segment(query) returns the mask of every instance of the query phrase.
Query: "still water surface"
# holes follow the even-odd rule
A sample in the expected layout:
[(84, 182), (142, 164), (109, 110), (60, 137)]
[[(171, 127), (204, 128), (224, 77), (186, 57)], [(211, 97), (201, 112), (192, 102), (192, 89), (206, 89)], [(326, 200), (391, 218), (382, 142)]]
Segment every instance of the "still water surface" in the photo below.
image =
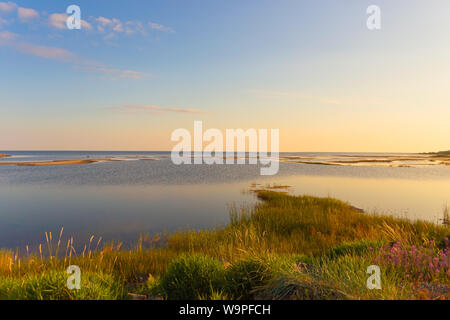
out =
[[(281, 162), (277, 176), (261, 177), (258, 165), (173, 165), (168, 152), (24, 152), (4, 151), (14, 156), (0, 161), (38, 161), (113, 157), (129, 161), (95, 163), (87, 165), (74, 165), (31, 167), (23, 166), (0, 166), (0, 248), (17, 248), (44, 242), (46, 231), (57, 235), (62, 226), (66, 236), (74, 236), (77, 243), (86, 243), (90, 236), (102, 237), (105, 241), (120, 240), (127, 244), (134, 243), (140, 234), (191, 228), (197, 229), (211, 227), (227, 223), (229, 205), (251, 205), (256, 201), (253, 195), (241, 192), (250, 187), (251, 183), (291, 185), (291, 193), (337, 197), (369, 212), (377, 212), (436, 222), (442, 217), (443, 206), (450, 203), (450, 166), (409, 167), (330, 166)], [(159, 159), (155, 161), (136, 160), (144, 158)]]

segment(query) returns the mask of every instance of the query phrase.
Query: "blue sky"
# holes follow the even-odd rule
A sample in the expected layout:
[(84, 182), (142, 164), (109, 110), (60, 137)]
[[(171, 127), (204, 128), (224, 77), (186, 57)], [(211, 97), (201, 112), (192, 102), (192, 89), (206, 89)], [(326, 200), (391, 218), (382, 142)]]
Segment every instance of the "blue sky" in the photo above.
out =
[[(0, 1), (0, 150), (29, 149), (171, 150), (170, 132), (179, 127), (192, 128), (193, 120), (204, 120), (204, 127), (231, 128), (280, 128), (282, 151), (423, 151), (449, 148), (450, 63), (449, 20), (450, 5), (449, 1), (389, 1), (385, 0), (313, 1), (288, 0), (210, 1), (102, 1), (41, 1)], [(80, 5), (83, 22), (82, 30), (68, 30), (65, 26), (65, 9), (72, 4)], [(366, 9), (371, 3), (381, 6), (382, 29), (370, 32), (366, 26)]]

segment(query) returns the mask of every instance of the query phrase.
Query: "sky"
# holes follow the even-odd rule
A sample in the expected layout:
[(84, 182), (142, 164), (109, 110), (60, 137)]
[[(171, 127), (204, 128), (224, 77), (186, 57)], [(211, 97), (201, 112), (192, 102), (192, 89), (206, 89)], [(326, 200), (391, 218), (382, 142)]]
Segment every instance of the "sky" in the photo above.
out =
[[(203, 128), (234, 129), (280, 129), (280, 152), (418, 152), (450, 149), (450, 5), (449, 1), (376, 0), (318, 1), (294, 0), (151, 0), (108, 1), (104, 0), (51, 0), (25, 1), (0, 1), (0, 150), (170, 150), (177, 143), (169, 140), (174, 129), (185, 128), (193, 132), (194, 120), (203, 120)], [(66, 25), (66, 7), (75, 4), (81, 8), (81, 30), (69, 30)], [(369, 30), (366, 25), (368, 5), (378, 5), (381, 10), (381, 30)]]

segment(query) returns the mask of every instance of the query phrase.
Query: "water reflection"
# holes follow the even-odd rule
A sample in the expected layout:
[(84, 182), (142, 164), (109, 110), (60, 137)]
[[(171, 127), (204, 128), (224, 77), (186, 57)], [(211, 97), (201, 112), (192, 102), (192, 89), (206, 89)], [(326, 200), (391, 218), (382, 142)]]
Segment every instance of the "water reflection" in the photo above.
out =
[[(219, 166), (197, 165), (174, 166), (166, 153), (141, 153), (137, 156), (160, 157), (158, 161), (129, 161), (48, 167), (32, 167), (0, 166), (0, 248), (13, 248), (44, 242), (44, 233), (50, 231), (56, 235), (63, 226), (65, 236), (73, 235), (78, 242), (85, 244), (91, 235), (102, 236), (105, 241), (120, 240), (129, 243), (136, 241), (140, 233), (154, 233), (179, 229), (211, 227), (228, 222), (228, 206), (234, 202), (238, 205), (255, 203), (254, 196), (240, 192), (255, 182), (263, 184), (274, 183), (292, 186), (292, 193), (336, 197), (366, 210), (428, 220), (435, 222), (442, 217), (442, 208), (446, 203), (450, 204), (450, 166), (431, 166), (424, 168), (360, 167), (314, 165), (280, 162), (280, 172), (275, 176), (261, 177), (258, 165), (223, 165)], [(85, 153), (31, 153), (21, 152), (18, 157), (41, 159), (85, 157)], [(138, 154), (126, 153), (126, 157), (134, 157)], [(123, 152), (114, 155), (124, 157)]]

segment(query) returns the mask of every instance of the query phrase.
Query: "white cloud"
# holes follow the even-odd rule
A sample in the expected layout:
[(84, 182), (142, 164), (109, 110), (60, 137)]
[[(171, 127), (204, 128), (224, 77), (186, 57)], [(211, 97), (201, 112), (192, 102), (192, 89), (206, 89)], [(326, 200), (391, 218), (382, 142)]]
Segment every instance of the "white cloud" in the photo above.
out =
[(109, 40), (115, 38), (114, 32), (115, 33), (120, 33), (124, 32), (124, 28), (123, 24), (119, 19), (115, 18), (110, 19), (101, 16), (97, 18), (95, 18), (95, 22), (97, 23), (97, 31), (101, 33), (109, 32), (107, 33), (109, 33), (105, 38), (105, 40)]
[(0, 17), (0, 28), (4, 26), (5, 25), (7, 25), (11, 23), (11, 21)]
[[(176, 32), (170, 27), (158, 23), (152, 22), (143, 23), (139, 21), (122, 21), (117, 18), (109, 18), (100, 16), (96, 18), (92, 17), (88, 20), (92, 23), (82, 20), (81, 23), (82, 29), (92, 30), (95, 28), (96, 32), (109, 34), (105, 38), (105, 40), (115, 38), (114, 33), (118, 34), (122, 33), (127, 35), (138, 34), (142, 36), (146, 36), (150, 30), (172, 33)], [(32, 8), (26, 8), (20, 7), (14, 2), (9, 1), (7, 2), (0, 2), (0, 12), (12, 12), (16, 10), (19, 20), (24, 23), (30, 22), (36, 19), (40, 18), (40, 13)], [(49, 15), (48, 20), (48, 25), (57, 29), (63, 30), (67, 28), (66, 23), (68, 15), (64, 13), (54, 13)], [(0, 18), (0, 26), (11, 23), (11, 21)], [(47, 16), (44, 12), (42, 16)]]
[(49, 17), (49, 24), (54, 27), (58, 29), (65, 29), (67, 28), (66, 23), (68, 16), (68, 15), (63, 13), (59, 14), (60, 13), (54, 13), (56, 14), (51, 14)]
[(99, 23), (104, 26), (108, 25), (112, 23), (112, 20), (109, 19), (101, 16), (95, 19), (95, 20)]
[(15, 45), (15, 48), (20, 52), (24, 54), (35, 56), (47, 59), (51, 59), (66, 62), (71, 62), (75, 60), (75, 55), (67, 50), (62, 48), (44, 46), (27, 43), (20, 43)]
[(13, 3), (15, 2), (0, 2), (0, 12), (6, 12), (8, 13), (13, 11), (17, 8), (17, 4)]
[[(56, 14), (51, 14), (48, 21), (49, 25), (58, 29), (67, 29), (66, 20), (67, 22), (68, 15), (64, 13), (54, 13)], [(92, 25), (86, 21), (85, 20), (81, 20), (81, 25), (82, 29), (86, 29), (90, 30), (92, 29)]]
[(8, 41), (17, 39), (19, 36), (18, 34), (7, 31), (2, 31), (4, 32), (0, 32), (0, 40), (4, 40)]
[(28, 22), (37, 18), (39, 18), (39, 14), (36, 10), (29, 8), (25, 8), (19, 7), (18, 10), (18, 16), (20, 21), (23, 22)]
[(151, 22), (148, 23), (148, 24), (150, 28), (156, 30), (166, 32), (173, 33), (175, 32), (172, 28), (165, 26), (162, 25), (157, 23)]
[(117, 32), (122, 32), (124, 31), (122, 23), (119, 23), (112, 29)]
[(119, 78), (126, 79), (124, 78), (131, 79), (141, 79), (147, 77), (152, 76), (151, 74), (147, 73), (130, 70), (126, 70), (114, 69), (99, 67), (84, 67), (79, 69), (92, 72), (103, 74), (110, 76), (110, 79), (114, 80)]
[(65, 49), (61, 48), (38, 45), (30, 44), (32, 43), (14, 41), (19, 37), (18, 35), (7, 31), (0, 33), (0, 45), (6, 45), (23, 54), (47, 59), (56, 60), (64, 62), (76, 62), (78, 58), (72, 53)]
[(175, 32), (172, 28), (153, 22), (149, 22), (145, 24), (139, 21), (127, 21), (123, 22), (117, 18), (108, 18), (101, 16), (94, 19), (96, 26), (97, 31), (101, 33), (108, 33), (107, 39), (115, 38), (110, 33), (124, 33), (128, 35), (137, 34), (144, 36), (148, 35), (148, 30), (154, 30), (171, 33)]
[[(140, 79), (152, 76), (151, 74), (132, 70), (123, 70), (103, 67), (103, 64), (78, 57), (77, 55), (63, 48), (32, 44), (32, 43), (20, 41), (16, 41), (21, 35), (7, 31), (2, 31), (0, 34), (0, 46), (6, 46), (11, 48), (16, 51), (26, 55), (38, 57), (73, 64), (75, 68), (108, 76), (111, 80), (122, 79)], [(56, 28), (61, 28), (61, 15), (55, 17), (51, 20)]]
[(52, 60), (79, 65), (92, 66), (90, 65), (100, 66), (101, 64), (97, 62), (86, 59), (80, 58), (75, 54), (63, 48), (46, 46), (44, 45), (38, 45), (31, 43), (17, 40), (20, 36), (20, 35), (7, 31), (3, 31), (5, 32), (0, 32), (0, 46), (6, 46), (12, 48), (12, 49), (25, 55), (33, 56), (42, 58)]
[(129, 35), (137, 33), (141, 34), (143, 36), (147, 35), (147, 33), (146, 29), (142, 23), (138, 21), (127, 21), (125, 25), (125, 33)]

